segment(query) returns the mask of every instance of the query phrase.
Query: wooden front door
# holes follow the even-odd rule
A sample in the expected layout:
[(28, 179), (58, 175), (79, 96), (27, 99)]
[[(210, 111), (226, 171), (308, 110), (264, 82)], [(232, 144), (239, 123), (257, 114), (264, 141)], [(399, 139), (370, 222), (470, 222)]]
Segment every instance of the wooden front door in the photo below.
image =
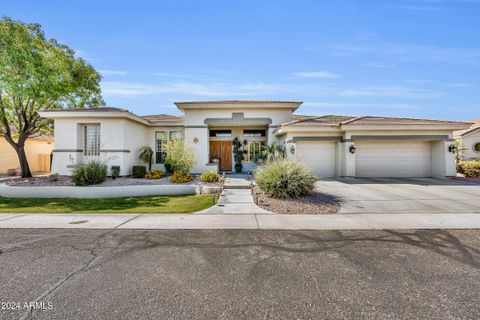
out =
[(232, 171), (232, 141), (210, 141), (210, 161), (212, 162), (214, 158), (219, 158), (219, 171)]

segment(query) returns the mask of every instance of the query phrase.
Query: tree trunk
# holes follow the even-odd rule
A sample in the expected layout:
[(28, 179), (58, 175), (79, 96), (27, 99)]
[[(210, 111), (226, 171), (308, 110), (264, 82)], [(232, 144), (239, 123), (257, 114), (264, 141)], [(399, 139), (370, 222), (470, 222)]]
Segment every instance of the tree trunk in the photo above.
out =
[(15, 149), (17, 153), (20, 165), (21, 173), (21, 177), (24, 178), (28, 178), (32, 177), (25, 151), (24, 144), (20, 145), (17, 145), (17, 147), (15, 147)]

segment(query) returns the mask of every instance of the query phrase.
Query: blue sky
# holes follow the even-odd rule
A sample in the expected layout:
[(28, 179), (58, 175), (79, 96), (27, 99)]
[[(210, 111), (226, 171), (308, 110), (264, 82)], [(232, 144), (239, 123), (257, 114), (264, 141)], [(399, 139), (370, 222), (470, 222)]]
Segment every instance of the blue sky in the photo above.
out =
[(74, 49), (103, 75), (102, 85), (103, 95), (108, 105), (126, 108), (138, 114), (178, 113), (173, 101), (232, 99), (286, 99), (305, 101), (298, 113), (313, 114), (383, 115), (462, 120), (480, 118), (480, 0), (314, 1), (249, 0), (237, 1), (26, 1), (1, 0), (0, 13), (22, 21), (40, 23), (47, 34)]

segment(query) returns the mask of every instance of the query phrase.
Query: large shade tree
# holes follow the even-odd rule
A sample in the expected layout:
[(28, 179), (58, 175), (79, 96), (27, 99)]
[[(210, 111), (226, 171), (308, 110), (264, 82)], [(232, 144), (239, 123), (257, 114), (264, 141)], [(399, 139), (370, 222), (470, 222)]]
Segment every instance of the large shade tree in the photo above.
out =
[(30, 137), (44, 133), (51, 129), (51, 122), (40, 117), (37, 111), (62, 108), (85, 108), (103, 105), (99, 83), (101, 78), (94, 68), (82, 59), (75, 57), (75, 51), (53, 39), (47, 39), (39, 24), (27, 24), (4, 16), (0, 21), (0, 132), (15, 150), (19, 159), (22, 177), (32, 177), (25, 151), (25, 141)]

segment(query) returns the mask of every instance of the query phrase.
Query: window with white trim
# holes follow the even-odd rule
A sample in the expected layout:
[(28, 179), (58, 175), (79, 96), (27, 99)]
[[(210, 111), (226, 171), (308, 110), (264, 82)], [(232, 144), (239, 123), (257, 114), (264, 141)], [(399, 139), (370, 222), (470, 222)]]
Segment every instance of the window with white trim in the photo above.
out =
[(100, 125), (98, 124), (92, 124), (90, 125), (85, 125), (84, 128), (84, 155), (87, 156), (99, 156), (100, 154)]
[(169, 134), (169, 139), (172, 140), (181, 140), (182, 138), (182, 132), (180, 131), (170, 131)]
[(261, 141), (250, 141), (247, 143), (246, 150), (247, 151), (244, 155), (244, 161), (247, 162), (251, 162), (253, 163), (257, 161), (262, 151), (265, 144), (265, 142)]
[(165, 155), (165, 145), (167, 141), (167, 132), (165, 131), (159, 131), (155, 132), (155, 140), (156, 140), (155, 144), (156, 152), (155, 163), (157, 164), (161, 164), (163, 163), (163, 159)]

